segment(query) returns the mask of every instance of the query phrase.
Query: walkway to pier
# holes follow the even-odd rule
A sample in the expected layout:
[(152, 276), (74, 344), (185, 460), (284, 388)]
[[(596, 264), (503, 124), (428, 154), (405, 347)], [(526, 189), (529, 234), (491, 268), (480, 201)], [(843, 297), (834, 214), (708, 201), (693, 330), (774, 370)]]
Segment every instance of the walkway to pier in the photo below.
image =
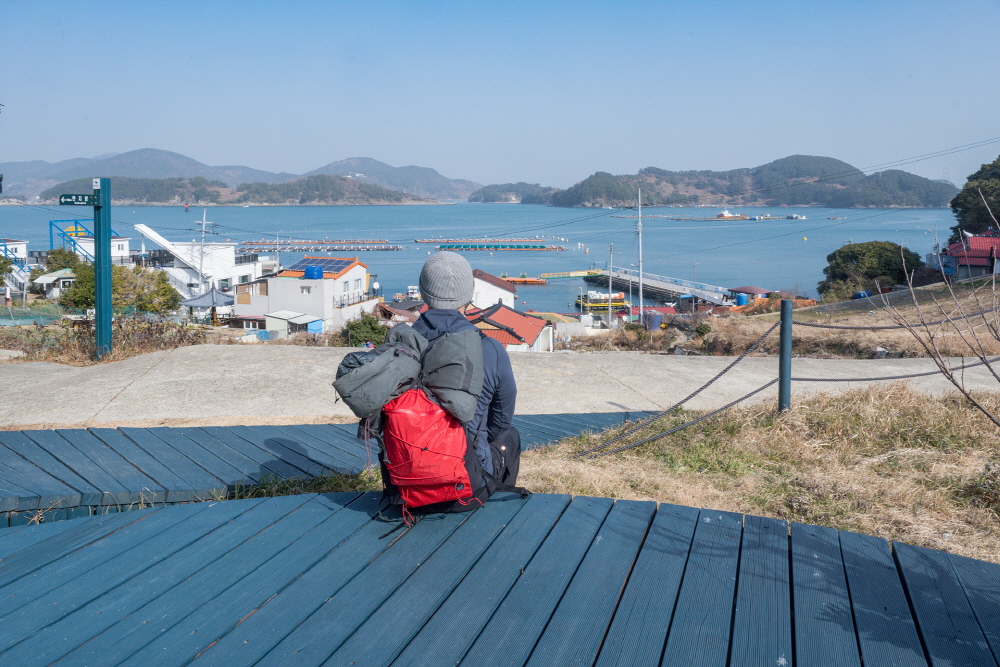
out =
[(500, 667), (583, 665), (634, 667), (651, 665), (720, 666), (996, 666), (1000, 648), (1000, 566), (857, 534), (749, 516), (654, 503), (556, 495), (498, 496), (473, 513), (426, 516), (409, 528), (375, 518), (379, 495), (371, 492), (198, 503), (0, 530), (0, 663), (22, 667), (97, 665), (103, 666), (412, 666), (459, 665)]
[[(728, 289), (713, 285), (642, 272), (643, 295), (664, 299), (673, 299), (685, 294), (689, 294), (702, 300), (718, 305), (733, 302)], [(634, 295), (638, 295), (639, 272), (629, 269), (613, 269), (612, 274), (613, 289), (631, 289)], [(589, 282), (597, 282), (606, 285), (608, 271), (604, 270), (589, 271), (585, 279)]]
[[(0, 527), (37, 521), (41, 511), (46, 522), (158, 505), (227, 498), (238, 488), (250, 486), (266, 479), (309, 478), (331, 472), (356, 474), (372, 462), (364, 442), (356, 438), (356, 424), (180, 428), (103, 428), (14, 431), (0, 432)], [(601, 431), (630, 419), (645, 417), (647, 413), (600, 413), (577, 415), (550, 414), (514, 417), (526, 450), (586, 431)]]

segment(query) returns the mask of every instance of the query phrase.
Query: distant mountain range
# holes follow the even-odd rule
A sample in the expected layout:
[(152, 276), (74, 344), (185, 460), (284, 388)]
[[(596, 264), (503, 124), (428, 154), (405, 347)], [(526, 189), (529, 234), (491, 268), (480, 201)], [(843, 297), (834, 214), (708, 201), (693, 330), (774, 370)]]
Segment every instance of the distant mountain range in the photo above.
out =
[(757, 167), (722, 171), (671, 171), (649, 166), (632, 175), (615, 175), (605, 172), (598, 172), (565, 190), (520, 182), (486, 186), (470, 195), (469, 200), (475, 202), (514, 202), (569, 207), (635, 206), (640, 187), (644, 204), (654, 206), (682, 205), (739, 206), (824, 206), (834, 208), (944, 208), (960, 190), (948, 181), (934, 181), (900, 170), (887, 170), (867, 175), (848, 163), (829, 157), (794, 155)]
[(0, 174), (4, 175), (4, 195), (19, 196), (32, 199), (55, 185), (80, 178), (99, 176), (115, 176), (146, 179), (189, 178), (197, 177), (224, 183), (231, 188), (250, 183), (278, 184), (311, 175), (337, 175), (350, 176), (371, 184), (423, 198), (446, 199), (464, 199), (482, 185), (467, 180), (446, 178), (433, 169), (414, 166), (394, 167), (370, 158), (351, 158), (332, 163), (305, 174), (275, 173), (242, 166), (210, 166), (180, 154), (158, 149), (147, 148), (98, 158), (75, 158), (55, 163), (39, 161), (0, 163)]

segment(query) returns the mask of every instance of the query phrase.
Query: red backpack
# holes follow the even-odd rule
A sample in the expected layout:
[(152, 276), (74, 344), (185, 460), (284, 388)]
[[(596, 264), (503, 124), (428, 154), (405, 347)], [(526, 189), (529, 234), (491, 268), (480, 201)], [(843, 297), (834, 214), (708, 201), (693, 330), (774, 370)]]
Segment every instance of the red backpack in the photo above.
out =
[[(399, 494), (405, 517), (408, 509), (444, 503), (458, 505), (438, 508), (447, 511), (461, 511), (472, 502), (476, 508), (489, 496), (489, 490), (484, 488), (485, 493), (476, 494), (471, 477), (483, 478), (476, 456), (470, 450), (465, 430), (458, 420), (428, 398), (423, 389), (414, 387), (383, 406), (385, 424), (383, 432), (383, 472), (388, 472), (387, 489), (390, 483)], [(475, 469), (471, 471), (467, 468), (471, 462)]]

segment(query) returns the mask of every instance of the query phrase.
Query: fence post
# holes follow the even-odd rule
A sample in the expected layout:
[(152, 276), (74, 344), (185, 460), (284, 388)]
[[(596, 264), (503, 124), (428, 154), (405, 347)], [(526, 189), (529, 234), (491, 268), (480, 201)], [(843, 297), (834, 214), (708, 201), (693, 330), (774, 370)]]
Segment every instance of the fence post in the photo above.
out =
[(781, 314), (779, 364), (779, 394), (778, 405), (779, 411), (788, 411), (791, 407), (791, 375), (792, 339), (792, 319), (793, 301), (785, 299), (781, 301)]

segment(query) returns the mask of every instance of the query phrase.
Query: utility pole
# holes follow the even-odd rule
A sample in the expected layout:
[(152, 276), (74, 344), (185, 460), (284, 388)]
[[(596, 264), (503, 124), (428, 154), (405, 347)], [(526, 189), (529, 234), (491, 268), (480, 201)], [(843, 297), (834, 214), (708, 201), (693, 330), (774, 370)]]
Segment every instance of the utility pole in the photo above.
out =
[(612, 326), (612, 285), (613, 243), (609, 245), (609, 253), (608, 276), (608, 324), (609, 330)]
[[(215, 226), (216, 223), (207, 222), (207, 209), (203, 209), (203, 220), (195, 223), (201, 226), (201, 234), (200, 255), (199, 270), (200, 284), (203, 294), (210, 290), (204, 289), (205, 279), (204, 269), (205, 247), (206, 226), (211, 225)], [(217, 233), (213, 231), (212, 234)]]
[(112, 340), (112, 278), (111, 255), (111, 205), (110, 178), (95, 178), (93, 184), (97, 202), (94, 208), (94, 243), (95, 303), (95, 337), (97, 358), (101, 359), (111, 352)]
[(643, 229), (642, 224), (641, 188), (638, 188), (638, 215), (637, 222), (638, 244), (638, 271), (639, 275), (638, 279), (639, 317), (639, 322), (642, 323), (643, 311), (644, 304), (643, 301), (643, 270), (642, 247), (642, 233)]

